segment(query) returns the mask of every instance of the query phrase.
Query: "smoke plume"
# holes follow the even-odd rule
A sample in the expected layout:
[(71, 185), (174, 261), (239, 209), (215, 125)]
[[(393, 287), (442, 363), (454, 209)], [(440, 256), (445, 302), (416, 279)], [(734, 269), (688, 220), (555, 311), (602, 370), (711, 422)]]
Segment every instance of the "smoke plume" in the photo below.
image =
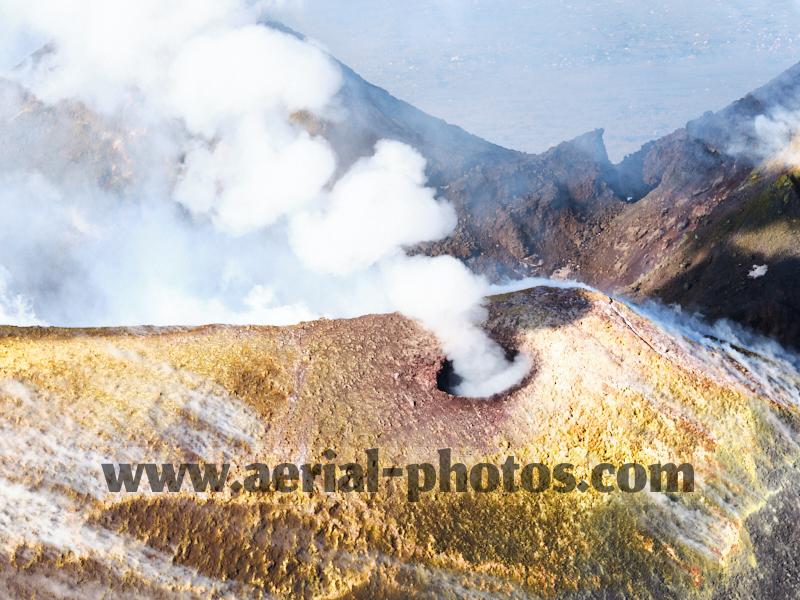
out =
[(760, 152), (763, 158), (776, 163), (783, 167), (792, 169), (800, 168), (800, 121), (800, 111), (793, 111), (781, 109), (773, 111), (771, 115), (761, 115), (756, 118), (754, 125)]
[(262, 12), (237, 0), (155, 1), (91, 0), (78, 4), (2, 0), (5, 25), (19, 38), (41, 40), (41, 49), (0, 80), (0, 123), (7, 141), (0, 153), (0, 321), (15, 324), (92, 325), (235, 323), (285, 324), (318, 317), (345, 317), (397, 310), (419, 321), (437, 335), (463, 381), (457, 392), (469, 396), (489, 396), (519, 382), (529, 367), (525, 357), (509, 364), (502, 349), (481, 330), (488, 284), (452, 257), (408, 257), (405, 248), (447, 236), (457, 224), (454, 210), (426, 186), (425, 161), (413, 148), (392, 140), (378, 140), (372, 153), (342, 172), (335, 151), (319, 132), (324, 123), (347, 119), (347, 108), (338, 104), (341, 71), (323, 50), (298, 37), (258, 24)]
[(743, 155), (757, 162), (763, 162), (781, 169), (800, 169), (800, 88), (798, 84), (800, 73), (800, 63), (796, 65), (747, 97), (750, 104), (744, 104), (751, 110), (756, 109), (759, 113), (754, 115), (752, 120), (745, 123), (744, 134), (735, 138), (731, 150), (734, 155)]

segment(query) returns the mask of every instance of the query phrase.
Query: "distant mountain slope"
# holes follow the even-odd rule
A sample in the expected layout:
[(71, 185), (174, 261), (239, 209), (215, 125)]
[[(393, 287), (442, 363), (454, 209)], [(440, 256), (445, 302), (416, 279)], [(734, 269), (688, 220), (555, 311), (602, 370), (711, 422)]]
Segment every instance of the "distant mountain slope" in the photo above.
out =
[[(677, 303), (715, 318), (731, 317), (794, 345), (800, 337), (800, 176), (779, 165), (764, 165), (757, 149), (755, 118), (780, 109), (794, 112), (800, 108), (800, 64), (718, 113), (709, 113), (669, 135), (649, 143), (616, 166), (609, 161), (599, 129), (536, 156), (500, 148), (419, 111), (370, 84), (345, 67), (345, 84), (340, 97), (349, 117), (325, 132), (343, 156), (367, 154), (373, 140), (385, 136), (412, 144), (428, 159), (430, 180), (459, 212), (459, 228), (449, 239), (419, 248), (427, 254), (451, 253), (494, 280), (529, 275), (573, 277), (608, 290)], [(767, 273), (758, 279), (748, 276), (754, 265), (767, 265)]]
[[(578, 260), (583, 278), (607, 288), (620, 288), (638, 297), (655, 297), (696, 309), (713, 318), (728, 317), (747, 324), (796, 346), (800, 337), (800, 188), (797, 170), (778, 162), (762, 162), (754, 124), (756, 117), (779, 110), (796, 111), (800, 108), (800, 64), (717, 114), (709, 113), (670, 135), (648, 145), (622, 163), (621, 169), (656, 187), (649, 194), (616, 215), (605, 231), (584, 248)], [(762, 277), (749, 276), (755, 266), (767, 266)]]
[[(376, 139), (389, 138), (409, 143), (427, 158), (429, 183), (456, 208), (460, 222), (449, 239), (411, 249), (425, 254), (452, 254), (492, 280), (534, 275), (576, 278), (606, 290), (679, 304), (712, 317), (730, 317), (796, 346), (800, 335), (800, 174), (779, 165), (763, 165), (755, 150), (755, 118), (781, 107), (792, 112), (800, 109), (800, 64), (719, 113), (709, 113), (671, 134), (651, 142), (616, 166), (610, 162), (599, 129), (534, 156), (497, 146), (419, 110), (362, 79), (345, 65), (341, 65), (343, 76), (336, 114), (325, 119), (305, 113), (293, 116), (309, 130), (325, 136), (337, 151), (340, 172), (359, 157), (371, 154)], [(126, 165), (113, 136), (83, 107), (64, 104), (51, 110), (26, 97), (24, 113), (0, 114), (0, 156), (6, 164), (15, 164), (15, 155), (22, 152), (59, 173), (89, 172), (105, 185), (116, 186)], [(25, 94), (14, 86), (2, 84), (0, 94)], [(766, 265), (766, 274), (756, 278), (748, 276), (755, 266)], [(35, 136), (47, 136), (48, 144)]]
[(440, 195), (453, 203), (459, 214), (459, 229), (450, 239), (423, 247), (421, 251), (431, 254), (453, 254), (494, 279), (538, 272), (552, 272), (572, 257), (587, 238), (608, 215), (621, 209), (628, 197), (638, 198), (642, 194), (641, 185), (631, 185), (609, 161), (602, 139), (602, 130), (594, 131), (562, 144), (541, 155), (531, 155), (499, 147), (424, 113), (364, 80), (347, 67), (342, 65), (345, 81), (338, 97), (346, 115), (340, 122), (329, 122), (321, 125), (321, 132), (332, 142), (345, 167), (357, 157), (369, 154), (375, 141), (381, 138), (395, 139), (413, 145), (428, 161), (429, 182), (439, 189)]

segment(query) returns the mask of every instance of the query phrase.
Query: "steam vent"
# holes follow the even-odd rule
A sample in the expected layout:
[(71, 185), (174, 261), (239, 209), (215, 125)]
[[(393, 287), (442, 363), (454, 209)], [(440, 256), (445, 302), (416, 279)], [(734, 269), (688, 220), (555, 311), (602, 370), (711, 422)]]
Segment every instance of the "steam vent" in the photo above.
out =
[[(1, 514), (0, 596), (11, 598), (753, 598), (791, 583), (797, 538), (788, 525), (798, 519), (798, 370), (772, 343), (756, 338), (742, 340), (732, 328), (704, 331), (655, 321), (621, 302), (592, 291), (540, 287), (491, 298), (488, 328), (494, 338), (532, 358), (532, 371), (519, 387), (490, 401), (454, 397), (436, 388), (444, 359), (436, 340), (413, 322), (396, 314), (310, 322), (288, 327), (237, 327), (94, 329), (0, 328)], [(688, 463), (694, 466), (694, 492), (526, 492), (424, 491), (411, 503), (401, 480), (381, 481), (378, 492), (294, 492), (231, 490), (169, 493), (108, 491), (101, 463), (232, 463), (230, 480), (247, 463), (366, 463), (365, 449), (379, 448), (381, 465), (438, 464), (437, 450), (450, 448), (453, 462), (500, 464), (511, 454), (521, 463), (572, 463), (577, 480), (589, 480), (588, 468), (599, 463)], [(328, 448), (337, 454), (332, 462), (321, 454)]]

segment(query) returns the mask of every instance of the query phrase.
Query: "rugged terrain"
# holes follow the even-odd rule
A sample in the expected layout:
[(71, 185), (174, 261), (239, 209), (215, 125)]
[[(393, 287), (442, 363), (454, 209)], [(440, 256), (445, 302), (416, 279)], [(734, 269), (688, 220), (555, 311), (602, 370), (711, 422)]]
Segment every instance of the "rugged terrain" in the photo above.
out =
[[(410, 143), (428, 158), (430, 181), (459, 211), (459, 227), (452, 237), (419, 249), (428, 254), (450, 253), (496, 281), (529, 275), (566, 277), (581, 280), (602, 289), (679, 304), (713, 318), (728, 317), (795, 346), (800, 335), (800, 171), (780, 161), (763, 160), (754, 126), (757, 116), (800, 110), (800, 64), (718, 113), (708, 113), (662, 139), (652, 141), (617, 165), (610, 162), (599, 129), (536, 156), (497, 147), (401, 102), (343, 67), (347, 77), (340, 98), (349, 118), (321, 127), (344, 157), (366, 155), (377, 138), (386, 137)], [(747, 276), (755, 265), (768, 265), (766, 277), (755, 279)]]
[[(307, 323), (291, 327), (226, 327), (69, 330), (7, 327), (0, 329), (0, 497), (0, 589), (5, 597), (83, 598), (88, 596), (352, 598), (461, 597), (659, 598), (780, 596), (797, 588), (797, 547), (789, 524), (796, 519), (799, 360), (767, 341), (728, 330), (656, 320), (602, 294), (578, 289), (535, 288), (492, 298), (489, 328), (504, 344), (532, 356), (534, 369), (521, 387), (493, 401), (456, 398), (436, 388), (443, 358), (433, 337), (397, 314)], [(500, 462), (511, 453), (521, 462), (574, 463), (579, 477), (587, 477), (586, 468), (599, 462), (692, 462), (697, 486), (689, 493), (425, 493), (418, 503), (407, 503), (404, 489), (382, 483), (379, 493), (193, 493), (108, 493), (100, 462), (228, 461), (234, 464), (319, 461), (325, 448), (335, 449), (338, 461), (364, 460), (364, 449), (379, 447), (382, 465), (436, 461), (438, 448), (452, 448), (454, 460)]]
[[(731, 318), (796, 348), (800, 330), (800, 171), (784, 162), (763, 160), (754, 126), (757, 116), (800, 110), (800, 64), (718, 113), (708, 113), (664, 138), (653, 141), (617, 165), (610, 163), (600, 129), (535, 156), (499, 147), (422, 112), (365, 81), (345, 65), (340, 65), (344, 76), (334, 116), (295, 114), (294, 120), (314, 134), (326, 136), (336, 150), (340, 173), (361, 156), (370, 155), (377, 139), (396, 139), (410, 144), (427, 158), (429, 183), (457, 209), (459, 227), (451, 237), (412, 250), (434, 255), (451, 253), (494, 281), (536, 276), (577, 279), (603, 290), (639, 299), (654, 298), (712, 318)], [(2, 106), (24, 106), (24, 110), (0, 115), (0, 165), (13, 170), (24, 156), (25, 165), (40, 168), (44, 176), (80, 181), (88, 177), (111, 189), (121, 189), (136, 165), (165, 170), (167, 179), (179, 171), (179, 165), (152, 165), (136, 155), (136, 132), (121, 131), (78, 104), (63, 103), (51, 109), (11, 84), (0, 82), (0, 94), (16, 98)], [(754, 266), (768, 267), (763, 277), (749, 277)]]

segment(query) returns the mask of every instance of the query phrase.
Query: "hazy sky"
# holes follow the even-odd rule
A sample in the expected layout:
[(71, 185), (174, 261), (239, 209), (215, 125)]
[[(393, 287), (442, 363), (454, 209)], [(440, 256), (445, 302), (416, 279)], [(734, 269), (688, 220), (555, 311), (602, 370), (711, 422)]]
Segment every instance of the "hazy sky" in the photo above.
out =
[(306, 0), (300, 5), (285, 1), (280, 17), (286, 24), (318, 40), (367, 79), (419, 107), (499, 144), (535, 152), (596, 127), (604, 127), (610, 155), (617, 160), (646, 141), (671, 131), (704, 112), (721, 108), (800, 60), (800, 10), (794, 0), (592, 0), (564, 2), (549, 0)]
[[(266, 0), (279, 20), (318, 41), (367, 79), (426, 111), (501, 145), (536, 152), (597, 127), (606, 128), (606, 141), (612, 159), (619, 159), (647, 141), (676, 129), (707, 110), (718, 110), (800, 61), (800, 0), (550, 0)], [(0, 67), (6, 68), (37, 45), (5, 26), (0, 14)]]

